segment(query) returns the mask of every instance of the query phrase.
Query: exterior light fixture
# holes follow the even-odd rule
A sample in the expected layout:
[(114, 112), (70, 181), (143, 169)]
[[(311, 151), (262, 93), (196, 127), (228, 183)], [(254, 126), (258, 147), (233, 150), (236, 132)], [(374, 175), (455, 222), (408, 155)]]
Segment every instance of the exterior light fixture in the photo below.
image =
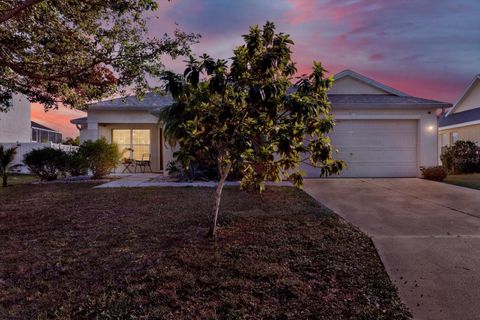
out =
[(433, 125), (429, 125), (427, 128), (427, 129), (429, 132), (433, 132), (435, 128)]

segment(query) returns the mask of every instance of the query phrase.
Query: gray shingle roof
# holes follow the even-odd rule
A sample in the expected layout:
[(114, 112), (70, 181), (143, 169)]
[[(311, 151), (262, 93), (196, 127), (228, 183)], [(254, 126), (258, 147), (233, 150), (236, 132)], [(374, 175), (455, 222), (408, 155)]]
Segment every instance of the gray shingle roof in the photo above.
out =
[[(343, 109), (352, 108), (406, 108), (450, 108), (452, 104), (437, 101), (409, 96), (386, 95), (366, 94), (330, 94), (329, 98), (332, 104), (333, 108)], [(132, 96), (99, 102), (94, 104), (90, 105), (90, 109), (97, 110), (140, 110), (155, 111), (173, 103), (172, 97), (168, 95), (164, 96), (153, 93), (147, 93), (142, 101), (135, 96)], [(296, 90), (289, 89), (287, 94)]]
[(328, 96), (333, 108), (411, 108), (447, 108), (451, 107), (451, 104), (437, 101), (410, 96), (384, 95), (373, 94), (333, 94)]
[(463, 123), (480, 120), (480, 107), (478, 108), (477, 108), (461, 112), (449, 114), (448, 116), (440, 118), (439, 121), (439, 127), (444, 127), (461, 124)]
[(31, 127), (34, 128), (45, 130), (51, 131), (54, 132), (58, 132), (58, 131), (45, 126), (33, 121), (31, 121)]
[(90, 105), (89, 108), (99, 110), (103, 109), (114, 110), (132, 110), (130, 109), (139, 110), (154, 110), (169, 105), (173, 103), (172, 97), (168, 95), (164, 96), (154, 93), (147, 93), (142, 100), (137, 98), (136, 96), (129, 96), (124, 98), (120, 98), (98, 102)]

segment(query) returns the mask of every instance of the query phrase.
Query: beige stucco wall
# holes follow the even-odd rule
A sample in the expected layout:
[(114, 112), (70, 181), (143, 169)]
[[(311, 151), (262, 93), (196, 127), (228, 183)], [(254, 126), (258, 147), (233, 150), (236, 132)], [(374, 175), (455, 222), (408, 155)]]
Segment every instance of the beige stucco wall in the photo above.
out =
[(456, 113), (473, 109), (478, 108), (480, 107), (480, 80), (477, 80), (473, 87), (470, 89), (468, 93), (457, 106), (455, 110), (454, 109), (454, 113)]
[(13, 97), (13, 106), (7, 113), (0, 112), (0, 142), (31, 142), (31, 106), (26, 96), (15, 94)]
[[(95, 140), (104, 137), (111, 143), (113, 129), (151, 129), (151, 158), (153, 171), (158, 171), (166, 169), (167, 165), (173, 158), (173, 151), (170, 147), (164, 140), (161, 126), (158, 122), (158, 118), (147, 111), (118, 111), (92, 110), (88, 112), (87, 124), (80, 132), (80, 138), (81, 142), (88, 140)], [(117, 169), (121, 171), (122, 167)]]
[(99, 124), (99, 138), (104, 137), (108, 142), (112, 142), (112, 129), (150, 129), (151, 156), (151, 163), (153, 171), (159, 171), (163, 169), (162, 156), (162, 151), (160, 147), (161, 132), (159, 126), (156, 124), (128, 124)]
[[(405, 109), (401, 110), (383, 109), (370, 110), (366, 109), (364, 110), (333, 110), (334, 118), (337, 119), (377, 119), (394, 120), (398, 119), (411, 120), (416, 120), (418, 125), (417, 130), (418, 135), (417, 140), (417, 164), (419, 168), (422, 166), (435, 166), (438, 162), (438, 133), (436, 111), (435, 109), (427, 110)], [(420, 170), (418, 170), (418, 176), (421, 175)]]
[(329, 92), (329, 94), (387, 94), (386, 92), (350, 77), (345, 77), (335, 81), (332, 87)]
[[(478, 125), (464, 126), (466, 127), (453, 128), (445, 130), (440, 130), (439, 132), (439, 136), (443, 134), (445, 134), (449, 137), (448, 141), (450, 146), (451, 142), (451, 134), (455, 132), (457, 132), (460, 140), (468, 140), (476, 142), (478, 144), (480, 144), (480, 124), (476, 124)], [(441, 142), (439, 138), (439, 146)]]

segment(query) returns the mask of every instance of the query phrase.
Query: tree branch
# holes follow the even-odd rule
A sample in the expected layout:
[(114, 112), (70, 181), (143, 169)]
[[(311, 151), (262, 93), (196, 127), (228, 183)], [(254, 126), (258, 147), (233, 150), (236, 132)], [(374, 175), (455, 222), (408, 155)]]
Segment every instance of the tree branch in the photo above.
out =
[(41, 2), (46, 1), (44, 0), (26, 0), (17, 6), (10, 9), (4, 12), (0, 15), (0, 24), (1, 24), (9, 20), (30, 7)]

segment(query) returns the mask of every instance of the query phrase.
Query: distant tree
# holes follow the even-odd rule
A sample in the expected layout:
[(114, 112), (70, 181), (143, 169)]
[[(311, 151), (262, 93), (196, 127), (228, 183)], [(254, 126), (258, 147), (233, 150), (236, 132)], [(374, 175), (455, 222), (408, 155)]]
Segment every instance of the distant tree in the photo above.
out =
[(20, 166), (18, 165), (12, 165), (12, 163), (16, 154), (16, 147), (10, 148), (4, 148), (4, 146), (0, 145), (0, 175), (2, 175), (2, 186), (7, 188), (8, 184), (8, 172), (16, 167)]
[(177, 31), (173, 38), (165, 35), (160, 39), (147, 37), (147, 28), (144, 13), (156, 9), (158, 5), (155, 0), (2, 0), (0, 4), (0, 112), (8, 109), (8, 102), (14, 92), (27, 95), (31, 101), (41, 103), (47, 108), (57, 107), (58, 102), (82, 110), (90, 100), (100, 99), (127, 88), (135, 88), (140, 95), (149, 88), (145, 75), (158, 75), (163, 66), (160, 62), (161, 56), (165, 54), (174, 57), (188, 53), (190, 44), (197, 40), (198, 36)]
[(79, 146), (80, 144), (80, 140), (79, 136), (78, 136), (74, 138), (70, 137), (67, 137), (62, 143), (66, 145)]
[(161, 112), (160, 119), (165, 125), (165, 132), (170, 141), (177, 141), (181, 149), (174, 155), (185, 166), (194, 161), (209, 162), (218, 169), (218, 184), (214, 196), (215, 200), (210, 219), (209, 236), (215, 235), (222, 193), (226, 180), (234, 165), (243, 172), (241, 186), (257, 192), (263, 191), (267, 180), (278, 181), (286, 177), (299, 187), (303, 181), (299, 167), (300, 163), (308, 163), (319, 168), (320, 176), (336, 174), (344, 167), (343, 162), (332, 159), (333, 149), (326, 134), (332, 130), (334, 124), (327, 95), (333, 79), (326, 78), (324, 69), (320, 63), (314, 62), (312, 74), (300, 77), (296, 83), (296, 89), (291, 92), (287, 92), (293, 85), (291, 81), (297, 69), (290, 55), (293, 42), (287, 34), (275, 33), (275, 24), (268, 22), (263, 28), (251, 27), (249, 34), (243, 36), (245, 44), (236, 48), (230, 67), (225, 60), (214, 60), (205, 54), (199, 59), (191, 58), (183, 76), (168, 72), (163, 77), (167, 89), (172, 95), (176, 102)]

